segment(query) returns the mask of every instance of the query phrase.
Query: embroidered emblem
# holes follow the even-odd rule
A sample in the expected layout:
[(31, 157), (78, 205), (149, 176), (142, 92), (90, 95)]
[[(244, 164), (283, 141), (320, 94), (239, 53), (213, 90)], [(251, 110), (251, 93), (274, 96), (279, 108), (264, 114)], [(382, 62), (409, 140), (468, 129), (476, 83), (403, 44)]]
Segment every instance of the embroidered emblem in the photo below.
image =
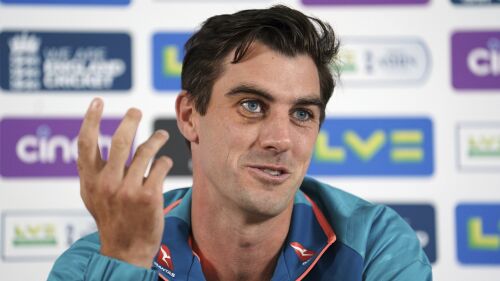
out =
[(307, 249), (299, 243), (297, 242), (291, 242), (290, 245), (294, 250), (298, 257), (301, 262), (303, 263), (307, 261), (316, 254), (314, 253), (316, 252)]
[(157, 257), (157, 262), (162, 266), (167, 268), (172, 271), (173, 271), (174, 268), (173, 265), (169, 248), (166, 245), (162, 244), (160, 248), (160, 251)]

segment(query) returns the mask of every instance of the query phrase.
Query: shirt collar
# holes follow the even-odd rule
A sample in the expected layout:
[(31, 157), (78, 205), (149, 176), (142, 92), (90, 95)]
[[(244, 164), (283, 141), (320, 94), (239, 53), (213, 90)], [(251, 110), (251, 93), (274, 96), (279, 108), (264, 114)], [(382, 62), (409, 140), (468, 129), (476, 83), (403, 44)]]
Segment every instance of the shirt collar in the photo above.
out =
[[(323, 254), (336, 240), (336, 236), (332, 228), (317, 205), (305, 194), (300, 190), (295, 194), (291, 223), (288, 235), (281, 251), (273, 276), (271, 281), (290, 280), (301, 280), (314, 266)], [(191, 189), (188, 189), (183, 198), (172, 203), (165, 208), (165, 225), (160, 250), (153, 263), (153, 267), (163, 280), (205, 280), (203, 275), (199, 258), (191, 249)]]

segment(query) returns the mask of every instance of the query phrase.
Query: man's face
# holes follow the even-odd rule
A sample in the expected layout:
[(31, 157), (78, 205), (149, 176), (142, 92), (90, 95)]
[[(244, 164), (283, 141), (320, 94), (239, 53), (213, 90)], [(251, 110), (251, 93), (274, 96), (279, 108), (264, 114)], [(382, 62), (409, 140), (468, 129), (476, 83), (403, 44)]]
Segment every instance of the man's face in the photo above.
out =
[(312, 59), (304, 54), (290, 57), (278, 53), (259, 43), (254, 43), (244, 59), (236, 64), (231, 64), (232, 52), (223, 62), (224, 71), (214, 84), (207, 112), (204, 116), (195, 115), (195, 124), (198, 135), (198, 142), (192, 144), (194, 180), (195, 186), (203, 186), (203, 194), (220, 206), (235, 208), (260, 217), (276, 216), (291, 205), (295, 192), (300, 185), (307, 170), (320, 125), (320, 85), (317, 69)]

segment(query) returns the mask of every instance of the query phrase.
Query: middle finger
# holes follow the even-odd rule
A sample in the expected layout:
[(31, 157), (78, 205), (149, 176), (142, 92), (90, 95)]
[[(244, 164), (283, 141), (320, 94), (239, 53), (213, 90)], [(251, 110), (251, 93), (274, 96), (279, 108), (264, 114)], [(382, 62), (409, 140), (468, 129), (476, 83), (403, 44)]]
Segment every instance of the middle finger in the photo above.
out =
[(168, 133), (164, 130), (158, 130), (144, 143), (138, 148), (135, 154), (126, 176), (127, 179), (134, 182), (134, 186), (139, 186), (143, 183), (144, 175), (150, 161), (162, 146), (164, 145), (168, 138)]
[(127, 112), (114, 134), (112, 138), (112, 142), (108, 161), (107, 165), (110, 172), (115, 175), (118, 179), (122, 179), (126, 162), (130, 154), (131, 147), (141, 118), (142, 114), (139, 109), (131, 108)]

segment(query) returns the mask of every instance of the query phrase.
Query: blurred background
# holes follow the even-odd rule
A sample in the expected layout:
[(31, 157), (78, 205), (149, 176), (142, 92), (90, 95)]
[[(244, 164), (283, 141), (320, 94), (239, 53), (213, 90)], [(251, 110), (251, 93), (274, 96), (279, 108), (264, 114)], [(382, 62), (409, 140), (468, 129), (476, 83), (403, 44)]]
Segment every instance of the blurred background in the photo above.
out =
[(191, 184), (189, 154), (176, 128), (174, 105), (176, 95), (179, 91), (183, 44), (205, 19), (215, 14), (230, 13), (243, 9), (268, 7), (275, 4), (284, 4), (325, 20), (333, 26), (342, 42), (339, 63), (342, 75), (327, 109), (327, 119), (321, 129), (308, 173), (326, 182), (372, 201), (388, 204), (401, 214), (415, 230), (433, 266), (434, 280), (500, 280), (500, 1), (494, 0), (181, 0), (0, 0), (0, 277), (1, 281), (22, 280), (45, 280), (55, 258), (78, 238), (95, 230), (95, 225), (81, 202), (76, 167), (76, 136), (84, 113), (93, 96), (101, 96), (105, 102), (105, 116), (101, 129), (101, 147), (105, 152), (109, 146), (111, 135), (127, 108), (134, 106), (143, 110), (143, 120), (136, 137), (136, 145), (144, 141), (155, 129), (166, 128), (171, 134), (171, 139), (161, 152), (173, 158), (175, 165), (164, 185), (166, 190)]

